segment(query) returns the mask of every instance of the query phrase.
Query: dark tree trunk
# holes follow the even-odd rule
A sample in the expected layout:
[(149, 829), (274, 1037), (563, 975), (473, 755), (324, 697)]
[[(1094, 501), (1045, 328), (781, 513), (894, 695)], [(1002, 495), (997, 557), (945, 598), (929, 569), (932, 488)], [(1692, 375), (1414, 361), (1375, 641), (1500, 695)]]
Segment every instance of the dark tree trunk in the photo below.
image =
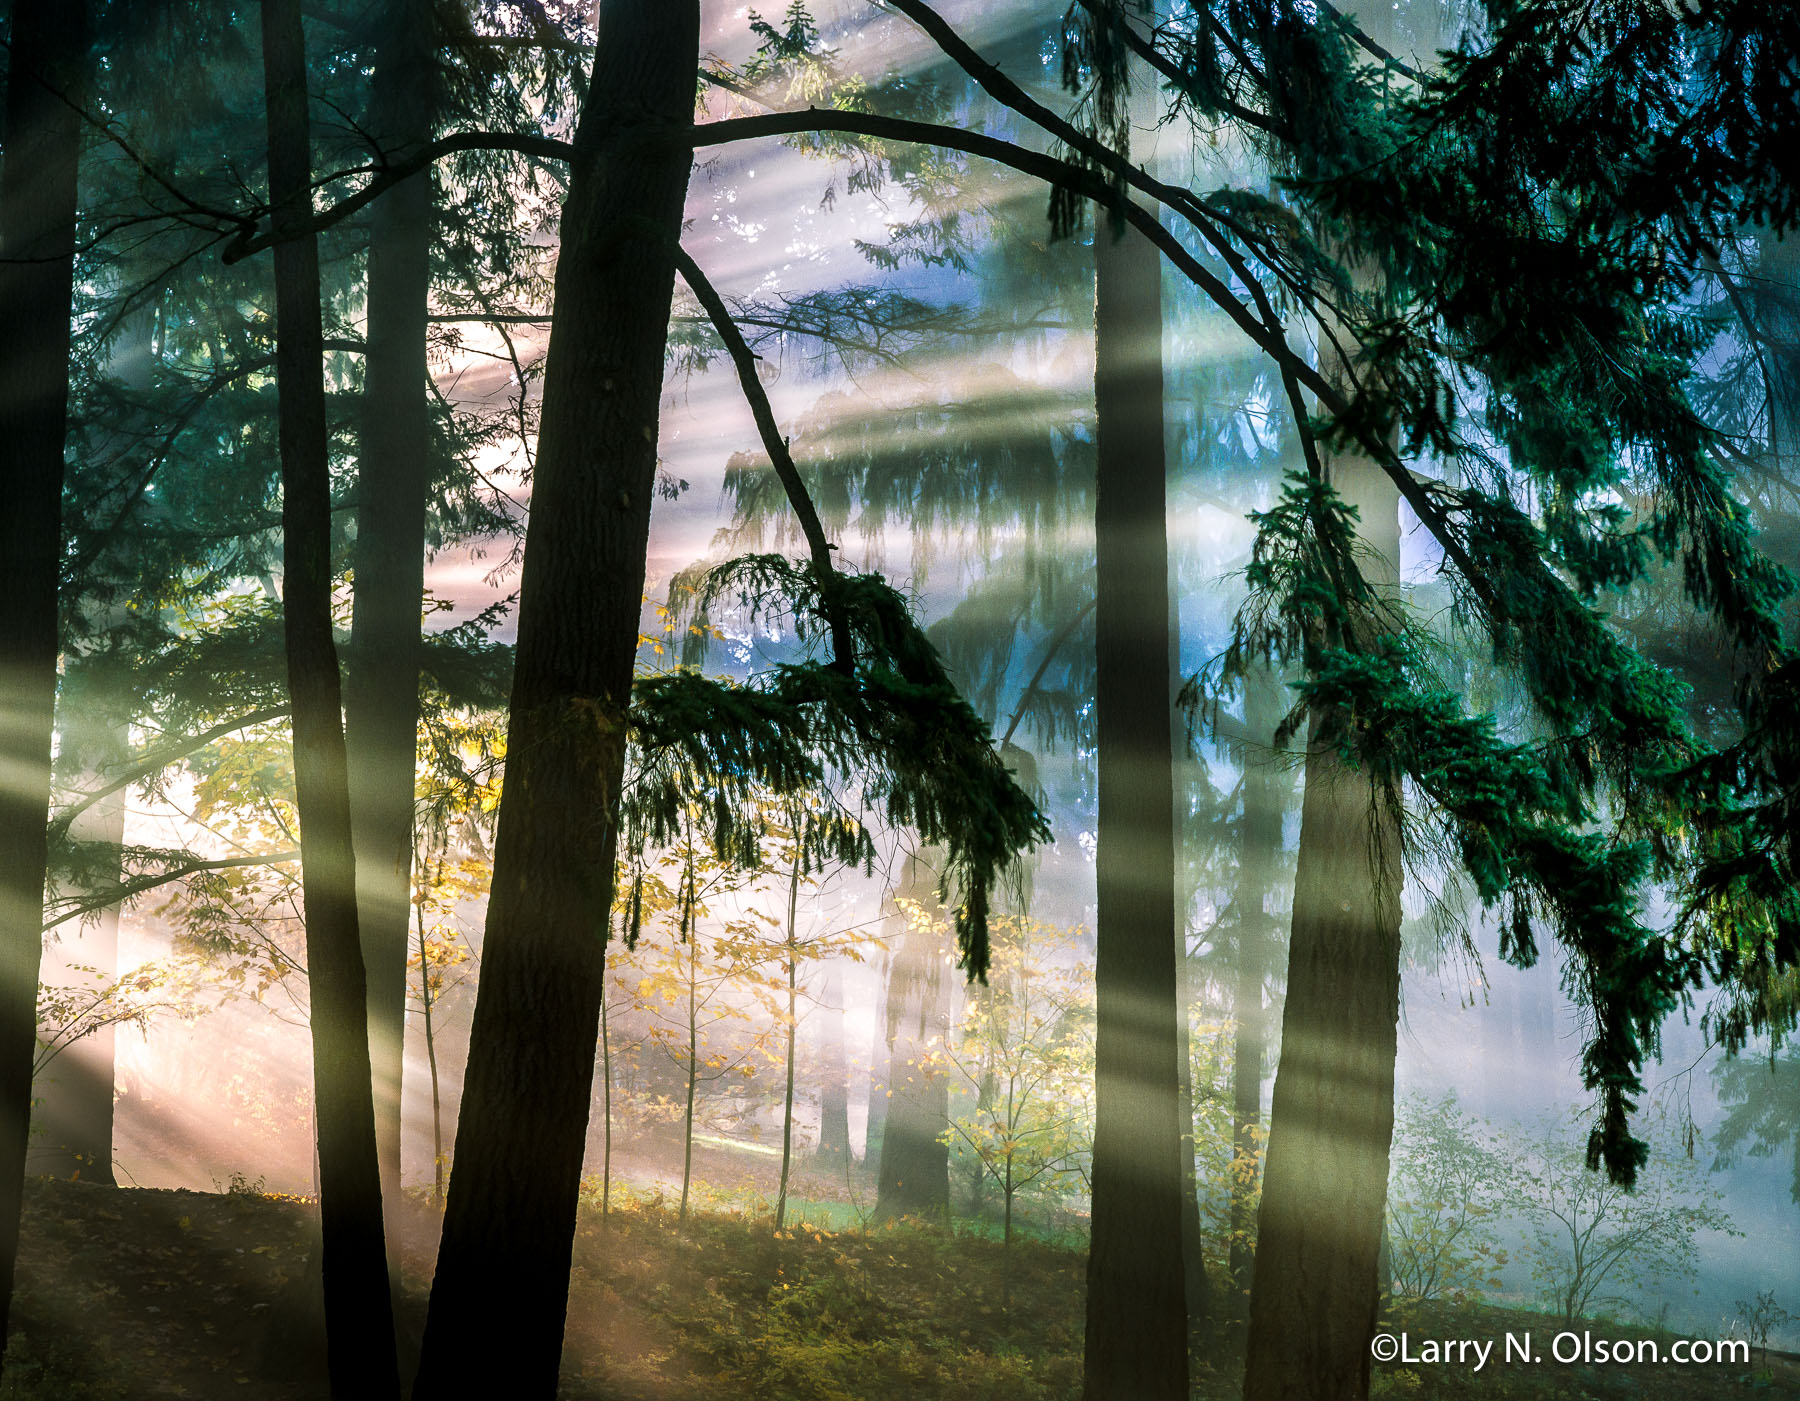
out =
[(847, 1061), (844, 1024), (844, 983), (842, 965), (836, 960), (830, 960), (825, 969), (822, 1004), (820, 1008), (824, 1042), (821, 1071), (820, 1134), (815, 1156), (820, 1165), (841, 1169), (850, 1162), (848, 1115)]
[[(1271, 1108), (1247, 1349), (1245, 1401), (1361, 1401), (1369, 1392), (1369, 1344), (1378, 1308), (1377, 1259), (1384, 1216), (1392, 1126), (1398, 1009), (1401, 840), (1387, 794), (1338, 756), (1337, 741), (1345, 716), (1322, 710), (1311, 715), (1280, 1057)], [(1363, 571), (1378, 591), (1394, 591), (1398, 577), (1398, 498), (1387, 476), (1367, 458), (1345, 457), (1330, 461), (1327, 475), (1340, 495), (1359, 510)]]
[(506, 772), (479, 986), (446, 1214), (415, 1396), (549, 1398), (555, 1393), (592, 1080), (617, 842), (616, 815), (646, 557), (666, 335), (691, 151), (667, 134), (691, 122), (699, 32), (698, 0), (602, 0), (589, 97), (575, 136), (521, 590)]
[(1133, 234), (1116, 241), (1104, 227), (1096, 236), (1097, 642), (1096, 703), (1099, 751), (1096, 994), (1096, 1123), (1083, 1394), (1087, 1401), (1186, 1401), (1188, 1323), (1183, 1254), (1178, 974), (1171, 931), (1175, 928), (1173, 766), (1170, 717), (1174, 702), (1168, 624), (1168, 562), (1162, 389), (1160, 262), (1151, 246)]
[[(949, 1211), (949, 1148), (943, 1137), (948, 1126), (948, 1079), (931, 1061), (949, 1030), (951, 994), (949, 952), (939, 919), (906, 923), (893, 958), (886, 1003), (887, 1072), (876, 1212), (878, 1220), (910, 1215), (946, 1222)], [(900, 896), (920, 903), (928, 913), (939, 913), (935, 876), (927, 864), (914, 856), (908, 858)]]
[[(358, 937), (347, 767), (341, 716), (340, 680), (331, 619), (332, 587), (330, 490), (317, 245), (311, 234), (286, 238), (274, 248), (279, 426), (283, 497), (284, 638), (291, 703), (296, 804), (300, 820), (321, 1208), (321, 1268), (331, 1390), (334, 1398), (398, 1396), (398, 1372), (375, 1145), (364, 966)], [(310, 161), (305, 48), (298, 0), (265, 0), (262, 7), (271, 200), (277, 233), (289, 233), (310, 214)]]
[[(116, 1029), (108, 1023), (68, 1045), (37, 1080), (28, 1170), (33, 1173), (116, 1186), (113, 1153)], [(119, 907), (114, 905), (90, 921), (63, 925), (58, 946), (48, 956), (54, 967), (43, 970), (44, 981), (88, 988), (112, 983), (118, 976)], [(75, 714), (65, 698), (62, 721), (61, 750), (93, 784), (106, 782), (129, 757), (129, 729), (103, 713)], [(95, 865), (94, 888), (109, 888), (120, 880), (119, 854), (124, 832), (125, 795), (122, 790), (85, 808), (69, 827), (69, 840), (107, 854), (103, 866)]]
[(0, 1348), (4, 1347), (17, 1253), (36, 1041), (36, 996), (40, 968), (58, 649), (57, 606), (67, 410), (77, 177), (86, 16), (83, 0), (19, 0), (13, 5), (0, 170), (0, 320), (6, 339), (0, 353), (0, 443), (4, 443), (4, 510), (0, 510), (0, 802)]
[[(1234, 1033), (1232, 1073), (1234, 1163), (1230, 1181), (1230, 1274), (1238, 1301), (1233, 1313), (1241, 1317), (1251, 1287), (1254, 1264), (1253, 1234), (1258, 1138), (1261, 1121), (1261, 1090), (1266, 1054), (1266, 1027), (1263, 1000), (1279, 922), (1266, 911), (1282, 844), (1283, 818), (1292, 778), (1277, 756), (1247, 747), (1243, 759), (1243, 791), (1236, 890), (1233, 896), (1237, 925), (1233, 990)], [(1281, 715), (1280, 681), (1266, 670), (1258, 670), (1246, 681), (1246, 723), (1250, 746), (1271, 744)]]
[[(432, 204), (430, 174), (422, 171), (389, 190), (373, 205), (367, 280), (367, 346), (359, 447), (351, 652), (344, 696), (356, 869), (357, 912), (366, 968), (378, 1159), (389, 1222), (399, 1219), (402, 1133), (401, 1103), (414, 827), (414, 787), (424, 561), (431, 427), (426, 358)], [(433, 6), (426, 0), (388, 0), (377, 62), (371, 135), (390, 156), (401, 156), (430, 140), (434, 86)]]

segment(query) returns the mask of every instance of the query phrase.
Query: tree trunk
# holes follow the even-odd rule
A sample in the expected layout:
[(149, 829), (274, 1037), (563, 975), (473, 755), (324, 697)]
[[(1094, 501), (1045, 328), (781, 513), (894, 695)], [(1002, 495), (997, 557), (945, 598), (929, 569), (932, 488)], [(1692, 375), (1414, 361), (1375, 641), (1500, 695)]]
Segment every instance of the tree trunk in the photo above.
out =
[[(1377, 1259), (1384, 1216), (1392, 1126), (1399, 991), (1401, 840), (1387, 794), (1338, 756), (1337, 741), (1346, 717), (1323, 709), (1311, 715), (1280, 1059), (1271, 1107), (1247, 1348), (1245, 1401), (1360, 1401), (1369, 1394), (1369, 1341), (1377, 1315)], [(1379, 594), (1398, 591), (1398, 495), (1384, 472), (1368, 458), (1342, 457), (1328, 461), (1327, 475), (1342, 499), (1358, 508), (1362, 571)]]
[[(686, 1058), (687, 1077), (683, 1133), (683, 1174), (678, 1219), (684, 1223), (688, 1215), (692, 1174), (693, 1132), (698, 1073), (697, 998), (697, 972), (698, 944), (690, 930), (688, 981), (688, 1034)], [(690, 867), (689, 880), (693, 876)]]
[(1180, 1156), (1181, 1188), (1181, 1246), (1184, 1269), (1184, 1294), (1190, 1342), (1196, 1341), (1209, 1320), (1210, 1293), (1206, 1277), (1199, 1209), (1195, 1135), (1196, 1095), (1192, 1071), (1192, 1033), (1189, 1012), (1193, 999), (1184, 900), (1174, 891), (1177, 916), (1174, 934), (1174, 952), (1177, 986), (1177, 1073), (1178, 1120), (1181, 1132)]
[(827, 962), (824, 975), (823, 1004), (820, 1009), (824, 1041), (821, 1072), (820, 1131), (815, 1157), (822, 1166), (841, 1169), (848, 1165), (851, 1156), (848, 1120), (848, 1074), (845, 1034), (844, 981), (841, 963), (834, 959)]
[[(367, 347), (359, 446), (351, 654), (344, 695), (356, 864), (358, 918), (366, 966), (378, 1156), (388, 1220), (397, 1221), (401, 1204), (402, 1100), (411, 863), (414, 844), (414, 790), (424, 562), (431, 428), (426, 365), (432, 202), (430, 174), (421, 171), (385, 193), (372, 208), (367, 283)], [(410, 152), (430, 139), (435, 79), (432, 5), (427, 0), (388, 0), (375, 74), (371, 135), (390, 156)]]
[(84, 0), (19, 0), (13, 5), (0, 170), (0, 323), (5, 326), (0, 441), (5, 443), (5, 510), (0, 512), (0, 598), (0, 786), (0, 1348), (4, 1347), (17, 1255), (36, 1037), (36, 995), (40, 970), (58, 649), (57, 608), (69, 369), (77, 177), (86, 19)]
[[(30, 1173), (116, 1186), (113, 1158), (116, 1027), (109, 1023), (67, 1045), (34, 1087), (39, 1100), (32, 1112), (33, 1141), (27, 1162)], [(91, 921), (65, 925), (50, 959), (55, 968), (43, 970), (43, 982), (88, 987), (112, 985), (118, 978), (119, 907), (114, 904)], [(129, 727), (102, 714), (75, 714), (65, 701), (61, 745), (65, 760), (72, 758), (83, 773), (96, 783), (108, 780), (129, 757)], [(94, 882), (97, 887), (121, 880), (119, 856), (124, 835), (125, 793), (121, 790), (79, 812), (67, 833), (72, 842), (109, 853)]]
[(603, 1224), (610, 1215), (610, 1197), (612, 1180), (613, 1128), (612, 1105), (612, 1065), (607, 1005), (603, 991), (599, 1012), (602, 1079), (603, 1145), (602, 1199), (601, 1203)]
[[(943, 1137), (948, 1125), (948, 1080), (932, 1060), (949, 1029), (951, 992), (948, 953), (940, 919), (907, 921), (892, 962), (886, 1005), (887, 1073), (885, 1121), (882, 1134), (876, 1217), (883, 1220), (911, 1215), (947, 1222), (949, 1211), (949, 1148)], [(917, 855), (908, 857), (900, 895), (919, 903), (927, 913), (939, 913), (934, 873)]]
[[(283, 494), (284, 638), (291, 705), (296, 804), (300, 820), (321, 1206), (321, 1265), (331, 1391), (334, 1398), (398, 1396), (398, 1370), (374, 1135), (365, 974), (359, 941), (338, 661), (333, 637), (330, 491), (317, 244), (309, 233), (276, 244), (275, 261), (279, 433)], [(263, 0), (263, 52), (267, 95), (270, 191), (276, 230), (289, 233), (310, 214), (310, 160), (305, 48), (298, 0)]]
[(666, 336), (691, 151), (666, 134), (691, 122), (699, 30), (698, 0), (602, 0), (590, 92), (574, 141), (521, 590), (506, 773), (479, 984), (449, 1197), (415, 1398), (491, 1395), (549, 1399), (555, 1392), (589, 1106), (617, 841), (616, 806), (624, 771), (626, 719), (640, 618)]
[(796, 936), (797, 908), (800, 873), (799, 856), (797, 850), (791, 867), (787, 919), (786, 953), (787, 957), (787, 1011), (782, 1158), (774, 1226), (777, 1233), (784, 1228), (792, 1157), (796, 1035), (797, 1029), (797, 959)]
[[(1236, 891), (1233, 896), (1237, 926), (1233, 991), (1234, 1033), (1232, 1074), (1234, 1163), (1230, 1181), (1230, 1272), (1237, 1298), (1236, 1315), (1246, 1308), (1254, 1269), (1254, 1196), (1258, 1173), (1257, 1138), (1261, 1120), (1261, 1089), (1266, 1053), (1266, 1030), (1263, 998), (1278, 922), (1265, 911), (1282, 843), (1282, 823), (1292, 779), (1277, 757), (1246, 748), (1243, 758), (1243, 790)], [(1246, 681), (1246, 725), (1252, 745), (1271, 743), (1282, 712), (1279, 679), (1261, 668)]]
[[(421, 971), (421, 994), (423, 1029), (430, 1083), (433, 1156), (433, 1202), (441, 1209), (444, 1199), (444, 1167), (441, 1091), (436, 1051), (435, 1020), (435, 1000), (433, 995), (423, 903), (416, 905), (417, 945)], [(379, 1116), (377, 1122), (379, 1148)]]
[(1096, 703), (1099, 750), (1096, 993), (1096, 1123), (1083, 1394), (1087, 1401), (1186, 1401), (1188, 1318), (1182, 1240), (1179, 997), (1175, 955), (1174, 816), (1170, 713), (1174, 702), (1168, 624), (1168, 562), (1162, 395), (1160, 262), (1152, 246), (1134, 235), (1115, 240), (1104, 227), (1096, 234), (1097, 648)]

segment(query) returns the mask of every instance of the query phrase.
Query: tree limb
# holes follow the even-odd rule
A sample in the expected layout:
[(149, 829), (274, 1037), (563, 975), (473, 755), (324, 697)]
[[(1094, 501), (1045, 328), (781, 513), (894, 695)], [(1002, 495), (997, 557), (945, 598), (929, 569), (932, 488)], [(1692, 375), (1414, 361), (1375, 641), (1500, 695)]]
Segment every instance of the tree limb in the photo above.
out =
[(848, 675), (854, 668), (854, 643), (837, 584), (839, 577), (820, 518), (801, 478), (756, 371), (757, 356), (750, 349), (720, 295), (685, 249), (676, 248), (677, 268), (709, 316), (732, 359), (764, 445), (806, 539), (818, 582), (822, 610), (832, 637), (834, 668)]

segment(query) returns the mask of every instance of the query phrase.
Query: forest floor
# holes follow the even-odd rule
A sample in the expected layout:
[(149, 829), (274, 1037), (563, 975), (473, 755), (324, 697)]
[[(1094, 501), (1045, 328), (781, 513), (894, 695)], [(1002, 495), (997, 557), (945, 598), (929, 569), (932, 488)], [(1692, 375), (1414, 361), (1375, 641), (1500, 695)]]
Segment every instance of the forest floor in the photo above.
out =
[[(1079, 1394), (1083, 1256), (1065, 1246), (1022, 1237), (1007, 1251), (990, 1236), (905, 1223), (880, 1227), (804, 1202), (796, 1225), (774, 1236), (767, 1213), (698, 1210), (681, 1224), (670, 1201), (621, 1194), (604, 1220), (596, 1197), (584, 1208), (576, 1244), (562, 1392), (571, 1401), (1070, 1401)], [(306, 1273), (313, 1230), (306, 1202), (261, 1194), (242, 1181), (223, 1193), (125, 1189), (37, 1179), (28, 1185), (18, 1289), (0, 1401), (111, 1401), (174, 1397), (309, 1401), (323, 1395), (315, 1313), (300, 1302), (317, 1289)], [(1415, 1305), (1391, 1310), (1382, 1327), (1407, 1334), (1412, 1355), (1429, 1340), (1492, 1340), (1494, 1353), (1478, 1372), (1471, 1361), (1375, 1365), (1374, 1395), (1454, 1401), (1637, 1401), (1800, 1396), (1800, 1367), (1782, 1357), (1736, 1365), (1556, 1364), (1549, 1352), (1559, 1321), (1482, 1306)], [(438, 1215), (424, 1203), (405, 1224), (403, 1332), (417, 1338)], [(1205, 1346), (1195, 1379), (1196, 1401), (1225, 1401), (1238, 1391), (1240, 1340), (1228, 1335)], [(1503, 1362), (1504, 1337), (1529, 1333), (1542, 1363)], [(1610, 1324), (1594, 1326), (1594, 1337), (1657, 1340), (1666, 1354), (1674, 1336)]]

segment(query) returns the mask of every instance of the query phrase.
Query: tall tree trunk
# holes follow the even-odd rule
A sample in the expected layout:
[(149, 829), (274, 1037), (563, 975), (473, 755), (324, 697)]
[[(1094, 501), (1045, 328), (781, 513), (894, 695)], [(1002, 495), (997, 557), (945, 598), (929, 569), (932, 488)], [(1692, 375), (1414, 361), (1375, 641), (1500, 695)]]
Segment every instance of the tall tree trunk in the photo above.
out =
[(841, 963), (834, 959), (827, 962), (824, 975), (823, 1000), (820, 1010), (823, 1027), (823, 1049), (821, 1071), (820, 1131), (815, 1157), (822, 1166), (840, 1169), (848, 1165), (851, 1155), (849, 1139), (847, 1061), (845, 1034), (844, 981)]
[[(890, 1101), (888, 1079), (890, 1058), (887, 1040), (888, 1011), (891, 999), (894, 946), (891, 942), (886, 945), (875, 1005), (875, 1013), (869, 1047), (869, 1071), (867, 1079), (867, 1112), (865, 1117), (863, 1162), (866, 1168), (872, 1161), (878, 1165), (881, 1146), (885, 1139), (887, 1114)], [(884, 939), (894, 937), (884, 928)]]
[[(385, 193), (372, 207), (367, 283), (367, 346), (359, 447), (351, 652), (344, 696), (356, 865), (357, 912), (366, 967), (378, 1158), (388, 1219), (397, 1222), (401, 1200), (402, 1095), (411, 863), (414, 844), (414, 789), (424, 561), (431, 428), (426, 359), (432, 211), (430, 174), (421, 171)], [(375, 74), (371, 135), (389, 157), (402, 156), (430, 139), (435, 82), (434, 11), (428, 0), (387, 0)]]
[[(688, 948), (686, 1087), (683, 1127), (683, 1169), (678, 1220), (685, 1223), (688, 1216), (692, 1175), (693, 1137), (698, 1069), (697, 982), (698, 941), (690, 929)], [(690, 866), (689, 877), (691, 882), (692, 871)]]
[(1133, 234), (1115, 240), (1104, 227), (1096, 234), (1097, 646), (1096, 705), (1099, 748), (1096, 994), (1096, 1124), (1083, 1395), (1086, 1401), (1186, 1401), (1188, 1321), (1183, 1257), (1178, 978), (1172, 932), (1175, 926), (1173, 762), (1170, 717), (1174, 701), (1168, 625), (1168, 563), (1162, 387), (1160, 262), (1152, 246)]
[(1195, 1342), (1209, 1320), (1211, 1299), (1205, 1268), (1199, 1210), (1195, 1131), (1196, 1089), (1193, 1080), (1191, 1023), (1189, 1013), (1193, 998), (1184, 902), (1177, 893), (1174, 906), (1178, 915), (1173, 939), (1177, 987), (1177, 1072), (1178, 1121), (1181, 1129), (1180, 1168), (1182, 1183), (1181, 1208), (1181, 1245), (1184, 1268), (1184, 1294), (1190, 1340)]
[[(1377, 1259), (1384, 1216), (1392, 1128), (1399, 989), (1401, 838), (1387, 793), (1338, 755), (1345, 715), (1318, 709), (1310, 719), (1281, 1050), (1271, 1108), (1247, 1349), (1245, 1401), (1360, 1401), (1369, 1394), (1369, 1342), (1378, 1312)], [(1398, 493), (1377, 463), (1349, 455), (1328, 461), (1327, 476), (1342, 499), (1358, 508), (1362, 571), (1379, 593), (1398, 592)]]
[(612, 1095), (613, 1085), (608, 1009), (603, 989), (599, 1012), (602, 1083), (603, 1145), (601, 1214), (604, 1223), (609, 1216), (612, 1179), (613, 1133)]
[(691, 151), (667, 134), (691, 122), (699, 29), (698, 0), (602, 0), (590, 92), (575, 136), (521, 590), (506, 774), (477, 1000), (447, 1209), (415, 1400), (472, 1395), (548, 1398), (555, 1392), (592, 1078), (617, 839), (616, 814), (644, 576), (666, 335)]
[(77, 175), (86, 20), (84, 0), (16, 0), (12, 13), (0, 172), (0, 322), (6, 334), (0, 361), (0, 442), (5, 443), (5, 510), (0, 512), (0, 748), (0, 1019), (0, 1348), (4, 1347), (16, 1264), (36, 1040), (36, 996), (40, 970), (58, 648), (57, 609), (70, 347)]
[[(430, 1084), (433, 1155), (433, 1202), (441, 1208), (444, 1200), (444, 1167), (440, 1081), (436, 1051), (435, 1000), (433, 993), (423, 906), (422, 900), (415, 908), (417, 927), (417, 946), (421, 972), (421, 997), (423, 1028)], [(377, 1136), (379, 1150), (380, 1122), (377, 1116)]]
[[(1266, 1030), (1263, 997), (1274, 948), (1277, 922), (1266, 910), (1282, 842), (1282, 822), (1292, 780), (1275, 755), (1262, 754), (1246, 746), (1243, 758), (1243, 790), (1236, 889), (1233, 898), (1237, 925), (1233, 992), (1234, 1036), (1232, 1058), (1233, 1166), (1230, 1178), (1230, 1273), (1238, 1301), (1233, 1313), (1241, 1315), (1248, 1302), (1254, 1267), (1253, 1231), (1255, 1186), (1259, 1171), (1257, 1139), (1261, 1123), (1261, 1090), (1266, 1054)], [(1250, 745), (1271, 744), (1282, 712), (1279, 680), (1266, 669), (1259, 669), (1246, 681), (1246, 724)]]
[(785, 1095), (784, 1099), (782, 1157), (774, 1228), (778, 1232), (784, 1229), (792, 1158), (796, 1036), (797, 1030), (797, 956), (796, 933), (798, 895), (800, 878), (799, 854), (797, 849), (791, 865), (786, 928), (787, 1015), (785, 1051)]
[[(886, 1004), (887, 1072), (885, 1118), (882, 1135), (876, 1213), (881, 1220), (910, 1215), (945, 1221), (949, 1212), (949, 1148), (943, 1137), (948, 1125), (948, 1079), (932, 1061), (949, 1030), (951, 994), (948, 952), (940, 920), (906, 921), (892, 963)], [(938, 913), (935, 877), (929, 865), (916, 855), (907, 858), (900, 895)]]
[[(113, 1154), (116, 1029), (109, 1022), (65, 1047), (35, 1086), (38, 1102), (32, 1113), (33, 1141), (28, 1161), (31, 1173), (115, 1185)], [(114, 904), (90, 922), (64, 926), (59, 945), (49, 955), (54, 968), (43, 970), (44, 981), (89, 988), (109, 986), (117, 981), (120, 908)], [(105, 782), (129, 757), (129, 728), (104, 714), (74, 714), (65, 700), (61, 742), (63, 754), (94, 780)], [(96, 802), (78, 814), (69, 829), (69, 840), (106, 854), (103, 868), (83, 860), (83, 869), (95, 869), (94, 888), (118, 883), (125, 818), (125, 795), (122, 791)]]
[[(278, 404), (283, 497), (284, 638), (291, 705), (296, 804), (300, 820), (321, 1207), (321, 1263), (329, 1372), (333, 1398), (398, 1396), (398, 1369), (374, 1134), (365, 975), (358, 934), (348, 783), (338, 663), (333, 636), (330, 489), (317, 245), (314, 235), (289, 236), (275, 247)], [(290, 235), (310, 214), (310, 151), (305, 48), (298, 0), (262, 0), (263, 50), (267, 100), (270, 192), (276, 230)]]

